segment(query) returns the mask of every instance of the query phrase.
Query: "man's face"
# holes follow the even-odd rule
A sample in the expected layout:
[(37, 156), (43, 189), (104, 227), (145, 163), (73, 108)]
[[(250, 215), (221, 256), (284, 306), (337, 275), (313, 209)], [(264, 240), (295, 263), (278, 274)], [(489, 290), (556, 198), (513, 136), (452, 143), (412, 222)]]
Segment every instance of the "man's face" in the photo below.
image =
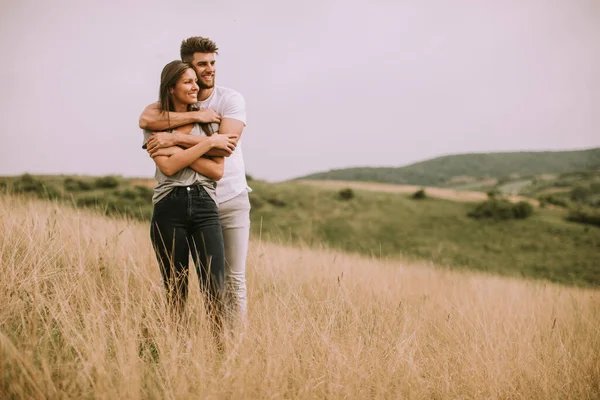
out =
[(199, 52), (193, 54), (192, 64), (196, 71), (198, 78), (198, 85), (200, 89), (210, 89), (214, 87), (215, 79), (215, 73), (216, 69), (215, 64), (216, 62), (214, 53), (197, 53)]

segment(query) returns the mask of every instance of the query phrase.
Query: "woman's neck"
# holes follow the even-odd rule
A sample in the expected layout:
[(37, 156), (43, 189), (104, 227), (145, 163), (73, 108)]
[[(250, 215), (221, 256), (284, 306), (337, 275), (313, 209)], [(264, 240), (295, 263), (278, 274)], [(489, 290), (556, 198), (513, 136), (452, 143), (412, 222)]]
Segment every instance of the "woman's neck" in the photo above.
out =
[(176, 102), (178, 101), (173, 101), (173, 105), (175, 113), (176, 112), (186, 112), (188, 108), (188, 105), (184, 103)]

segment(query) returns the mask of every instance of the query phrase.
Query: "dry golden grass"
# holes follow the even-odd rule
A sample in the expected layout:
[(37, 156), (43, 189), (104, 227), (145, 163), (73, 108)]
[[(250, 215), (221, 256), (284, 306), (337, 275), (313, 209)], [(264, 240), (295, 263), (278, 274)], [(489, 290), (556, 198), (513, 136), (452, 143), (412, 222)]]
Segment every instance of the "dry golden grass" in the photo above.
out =
[[(373, 182), (351, 181), (319, 180), (297, 180), (298, 183), (306, 184), (325, 188), (338, 189), (349, 188), (359, 190), (364, 190), (391, 193), (413, 193), (422, 188), (424, 186), (390, 184)], [(424, 187), (426, 193), (430, 196), (454, 201), (473, 202), (486, 200), (489, 196), (484, 192), (461, 190), (433, 187)], [(503, 197), (513, 202), (525, 201), (535, 206), (539, 206), (538, 200), (516, 195), (503, 195)]]
[(328, 251), (285, 247), (253, 240), (248, 265), (249, 293), (249, 324), (244, 334), (230, 340), (223, 355), (215, 351), (205, 319), (198, 290), (191, 290), (186, 322), (176, 326), (166, 315), (159, 273), (149, 241), (147, 224), (107, 219), (82, 211), (24, 199), (0, 197), (0, 398), (152, 399), (339, 398), (365, 399), (370, 398), (444, 399), (451, 398), (587, 399), (600, 397), (600, 292), (441, 270), (425, 265), (408, 266)]

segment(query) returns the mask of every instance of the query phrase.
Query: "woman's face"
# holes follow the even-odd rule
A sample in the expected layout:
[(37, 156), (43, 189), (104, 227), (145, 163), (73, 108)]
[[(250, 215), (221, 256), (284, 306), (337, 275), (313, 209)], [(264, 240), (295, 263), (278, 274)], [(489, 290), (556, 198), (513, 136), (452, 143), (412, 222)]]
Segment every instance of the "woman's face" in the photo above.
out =
[(193, 68), (189, 68), (184, 73), (179, 79), (175, 85), (170, 91), (173, 101), (185, 104), (194, 104), (197, 102), (197, 98), (199, 89), (197, 82), (197, 76)]

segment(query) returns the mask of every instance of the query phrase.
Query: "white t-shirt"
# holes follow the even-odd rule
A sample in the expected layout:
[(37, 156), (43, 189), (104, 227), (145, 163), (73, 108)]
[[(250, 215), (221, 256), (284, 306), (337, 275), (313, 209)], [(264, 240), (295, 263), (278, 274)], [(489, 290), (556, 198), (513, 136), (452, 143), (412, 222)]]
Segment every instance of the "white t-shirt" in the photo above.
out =
[[(245, 190), (252, 190), (247, 186), (245, 167), (242, 149), (242, 137), (238, 142), (235, 150), (229, 157), (225, 158), (224, 176), (218, 182), (216, 191), (218, 203), (222, 203), (235, 197)], [(205, 109), (212, 108), (223, 118), (229, 118), (238, 120), (242, 122), (246, 125), (246, 118), (245, 101), (242, 95), (235, 90), (219, 86), (215, 86), (210, 97), (205, 100), (198, 103), (200, 109)]]

